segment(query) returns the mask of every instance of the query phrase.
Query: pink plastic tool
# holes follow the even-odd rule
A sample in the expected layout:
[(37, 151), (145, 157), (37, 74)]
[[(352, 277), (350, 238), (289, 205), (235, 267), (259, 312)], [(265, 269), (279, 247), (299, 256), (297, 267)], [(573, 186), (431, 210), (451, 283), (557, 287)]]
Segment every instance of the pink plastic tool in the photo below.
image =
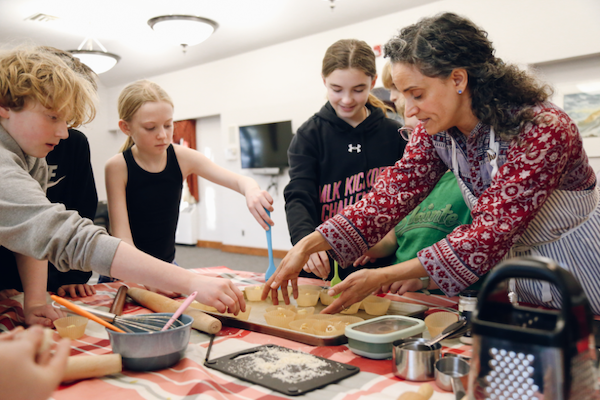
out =
[(191, 303), (195, 298), (197, 294), (197, 292), (196, 291), (191, 294), (188, 297), (176, 311), (173, 315), (161, 330), (162, 331), (163, 331), (167, 330), (178, 317), (188, 308)]

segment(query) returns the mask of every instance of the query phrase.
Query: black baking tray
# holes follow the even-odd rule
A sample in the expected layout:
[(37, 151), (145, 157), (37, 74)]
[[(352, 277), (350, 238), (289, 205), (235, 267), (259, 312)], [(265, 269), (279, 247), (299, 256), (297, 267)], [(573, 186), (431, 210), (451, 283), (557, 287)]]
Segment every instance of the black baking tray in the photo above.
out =
[[(235, 377), (270, 389), (291, 396), (297, 396), (339, 381), (359, 373), (360, 369), (354, 365), (345, 364), (284, 347), (271, 344), (267, 344), (231, 354), (205, 362), (205, 366)], [(275, 359), (272, 354), (308, 355), (320, 360), (318, 369), (312, 369), (316, 375), (310, 376), (307, 372), (308, 368), (305, 364), (299, 363), (289, 365), (284, 368), (279, 368), (275, 371), (262, 372), (256, 366), (255, 361), (274, 364)], [(291, 374), (290, 381), (280, 376), (285, 373)]]

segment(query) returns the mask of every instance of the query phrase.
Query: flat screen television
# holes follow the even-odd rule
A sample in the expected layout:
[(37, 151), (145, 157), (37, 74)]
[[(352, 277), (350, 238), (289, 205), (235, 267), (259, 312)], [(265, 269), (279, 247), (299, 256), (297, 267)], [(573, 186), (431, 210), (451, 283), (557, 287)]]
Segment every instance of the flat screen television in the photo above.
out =
[(293, 135), (291, 121), (278, 122), (263, 124), (244, 126), (239, 127), (240, 143), (240, 155), (242, 168), (283, 168), (288, 166), (287, 150), (292, 139)]

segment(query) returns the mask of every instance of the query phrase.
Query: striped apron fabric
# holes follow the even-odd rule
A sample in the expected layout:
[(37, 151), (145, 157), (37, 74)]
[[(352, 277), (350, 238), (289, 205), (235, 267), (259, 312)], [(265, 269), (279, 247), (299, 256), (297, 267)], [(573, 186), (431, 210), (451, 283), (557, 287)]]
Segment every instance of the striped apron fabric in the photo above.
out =
[[(597, 184), (593, 189), (581, 191), (571, 191), (555, 190), (546, 201), (517, 243), (512, 247), (504, 258), (505, 260), (517, 257), (532, 256), (542, 256), (554, 260), (563, 268), (572, 273), (582, 287), (589, 300), (593, 313), (600, 316), (600, 191)], [(545, 281), (526, 279), (515, 279), (510, 281), (510, 289), (518, 295), (519, 301), (555, 308), (560, 308), (560, 296), (555, 286)], [(466, 204), (472, 209), (478, 200), (460, 178), (456, 158), (456, 145), (453, 140), (453, 169)], [(492, 130), (490, 143), (494, 142)]]
[[(554, 260), (562, 267), (572, 273), (582, 287), (589, 300), (594, 314), (600, 315), (600, 209), (599, 205), (600, 193), (597, 185), (594, 189), (576, 192), (558, 190), (554, 191), (517, 243), (511, 248), (505, 259), (526, 256), (543, 256)], [(555, 287), (545, 282), (526, 279), (518, 279), (513, 286), (521, 301), (549, 306), (555, 308), (560, 307), (560, 297)]]

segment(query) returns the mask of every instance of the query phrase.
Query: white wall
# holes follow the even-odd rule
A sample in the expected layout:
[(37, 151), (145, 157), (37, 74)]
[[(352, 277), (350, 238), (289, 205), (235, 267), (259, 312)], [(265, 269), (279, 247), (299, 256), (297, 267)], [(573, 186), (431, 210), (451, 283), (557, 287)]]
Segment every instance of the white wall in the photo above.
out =
[(91, 158), (98, 194), (99, 200), (106, 200), (106, 193), (104, 177), (104, 165), (106, 161), (117, 153), (119, 148), (125, 141), (125, 136), (118, 128), (115, 124), (109, 124), (109, 111), (112, 107), (116, 108), (116, 103), (110, 103), (105, 100), (108, 98), (108, 89), (104, 87), (100, 86), (98, 92), (100, 101), (96, 117), (92, 123), (85, 126), (82, 130), (88, 138), (90, 144), (91, 154)]
[[(577, 85), (583, 83), (600, 82), (600, 55), (596, 55), (587, 57), (546, 63), (537, 66), (536, 70), (542, 79), (553, 84), (554, 91), (553, 102), (562, 107), (563, 103), (564, 95), (581, 92)], [(583, 138), (584, 148), (589, 158), (590, 163), (596, 172), (600, 172), (600, 138)]]
[[(203, 153), (209, 148), (215, 162), (238, 173), (248, 174), (240, 168), (240, 161), (225, 161), (229, 127), (285, 120), (291, 120), (294, 131), (325, 103), (325, 93), (320, 76), (322, 56), (329, 45), (342, 38), (360, 38), (372, 45), (383, 44), (403, 26), (414, 23), (420, 18), (444, 11), (451, 11), (467, 16), (486, 29), (497, 50), (497, 55), (509, 61), (521, 64), (530, 64), (600, 53), (600, 26), (597, 22), (600, 12), (600, 0), (576, 0), (567, 2), (559, 0), (445, 0), (409, 10), (322, 33), (172, 73), (148, 78), (158, 83), (172, 96), (175, 104), (175, 119), (198, 119), (198, 147)], [(230, 245), (265, 247), (264, 232), (248, 212), (241, 196), (202, 181), (200, 198), (200, 240), (221, 241)], [(94, 164), (100, 199), (106, 198), (103, 179), (103, 163), (116, 152), (124, 139), (123, 135), (108, 132), (117, 129), (116, 100), (123, 86), (101, 89), (102, 106), (100, 116), (86, 133), (90, 134)], [(282, 191), (288, 179), (286, 173), (278, 178), (278, 190), (272, 193), (275, 200), (273, 248), (285, 250), (291, 247), (286, 224)], [(208, 227), (207, 190), (215, 192), (215, 227)], [(264, 189), (269, 185), (269, 178), (262, 176), (253, 176)], [(380, 70), (385, 61), (377, 59)]]

